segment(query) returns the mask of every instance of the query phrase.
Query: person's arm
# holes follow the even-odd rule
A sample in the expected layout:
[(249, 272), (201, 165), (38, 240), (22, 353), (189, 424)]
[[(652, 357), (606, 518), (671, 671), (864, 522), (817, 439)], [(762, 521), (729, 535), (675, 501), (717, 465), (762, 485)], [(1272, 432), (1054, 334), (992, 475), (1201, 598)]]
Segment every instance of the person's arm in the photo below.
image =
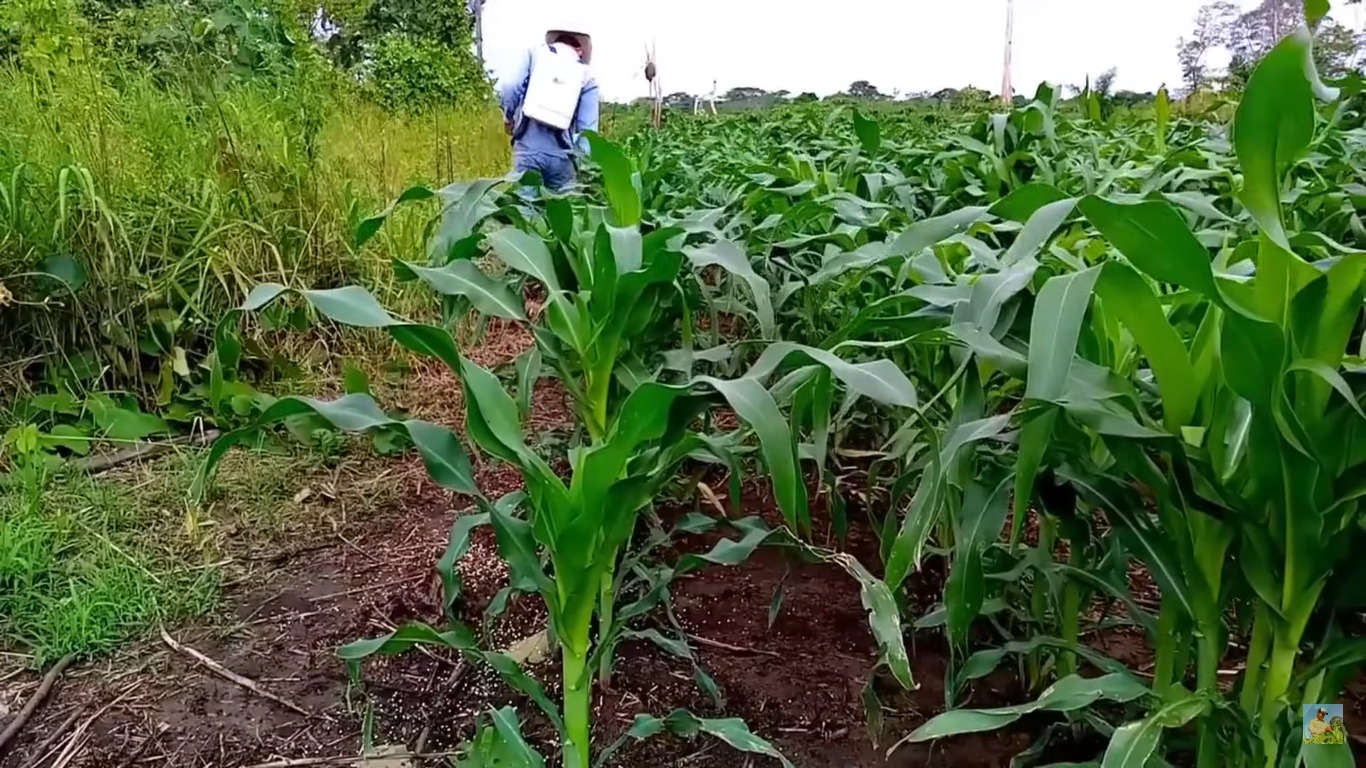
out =
[(599, 131), (600, 108), (598, 87), (595, 81), (590, 80), (581, 93), (575, 117), (574, 132), (575, 142), (580, 150), (587, 155), (589, 151), (589, 144), (584, 132), (589, 130)]
[(532, 62), (532, 52), (529, 48), (519, 63), (518, 68), (509, 75), (501, 94), (501, 105), (504, 115), (506, 124), (511, 125), (525, 97), (530, 75)]

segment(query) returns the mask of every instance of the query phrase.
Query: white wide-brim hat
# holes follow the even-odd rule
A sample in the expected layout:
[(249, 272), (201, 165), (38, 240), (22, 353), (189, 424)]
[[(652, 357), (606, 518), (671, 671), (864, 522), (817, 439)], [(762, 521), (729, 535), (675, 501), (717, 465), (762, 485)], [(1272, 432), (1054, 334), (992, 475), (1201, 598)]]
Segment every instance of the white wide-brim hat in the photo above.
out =
[(581, 59), (583, 63), (587, 64), (591, 62), (592, 54), (592, 37), (589, 33), (568, 29), (554, 28), (546, 32), (545, 40), (547, 44), (551, 44), (557, 35), (566, 34), (574, 36), (578, 41), (582, 54)]

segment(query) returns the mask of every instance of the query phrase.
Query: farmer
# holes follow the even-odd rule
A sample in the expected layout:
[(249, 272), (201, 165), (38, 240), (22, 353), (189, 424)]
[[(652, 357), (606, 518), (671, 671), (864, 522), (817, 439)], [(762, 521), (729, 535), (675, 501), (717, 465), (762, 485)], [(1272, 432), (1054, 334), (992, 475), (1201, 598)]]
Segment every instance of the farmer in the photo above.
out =
[(1307, 725), (1310, 735), (1316, 737), (1321, 735), (1330, 730), (1330, 724), (1324, 720), (1327, 710), (1321, 707), (1317, 711), (1315, 719), (1310, 721)]
[(517, 70), (511, 73), (501, 97), (506, 129), (513, 140), (515, 172), (539, 171), (546, 185), (560, 191), (574, 183), (576, 175), (575, 156), (589, 152), (584, 130), (598, 130), (599, 116), (598, 87), (589, 70), (592, 54), (592, 38), (581, 21), (569, 21), (550, 28), (545, 35), (545, 44), (529, 50)]

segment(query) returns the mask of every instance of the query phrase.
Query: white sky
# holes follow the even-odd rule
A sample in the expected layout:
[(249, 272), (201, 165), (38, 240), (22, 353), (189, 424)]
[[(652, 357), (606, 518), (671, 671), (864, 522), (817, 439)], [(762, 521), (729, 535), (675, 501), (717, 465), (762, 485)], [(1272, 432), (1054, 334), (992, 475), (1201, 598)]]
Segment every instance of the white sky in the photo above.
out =
[[(867, 79), (885, 93), (927, 91), (972, 85), (994, 92), (1000, 89), (1007, 0), (826, 0), (587, 0), (594, 23), (594, 71), (605, 99), (622, 102), (649, 93), (642, 72), (645, 46), (653, 40), (663, 92), (707, 93), (716, 79), (719, 94), (739, 85), (823, 95), (843, 91), (853, 81)], [(1116, 88), (1150, 92), (1161, 84), (1180, 85), (1175, 42), (1191, 30), (1196, 12), (1207, 0), (1016, 0), (1012, 76), (1016, 92), (1031, 96), (1039, 81), (1077, 85), (1113, 66), (1118, 68)], [(574, 0), (487, 0), (484, 13), (485, 57), (498, 76), (530, 46), (541, 41), (551, 5), (562, 7)], [(1361, 29), (1362, 5), (1347, 7), (1338, 0), (1332, 15), (1351, 27)], [(1255, 6), (1258, 0), (1241, 0), (1245, 7)]]

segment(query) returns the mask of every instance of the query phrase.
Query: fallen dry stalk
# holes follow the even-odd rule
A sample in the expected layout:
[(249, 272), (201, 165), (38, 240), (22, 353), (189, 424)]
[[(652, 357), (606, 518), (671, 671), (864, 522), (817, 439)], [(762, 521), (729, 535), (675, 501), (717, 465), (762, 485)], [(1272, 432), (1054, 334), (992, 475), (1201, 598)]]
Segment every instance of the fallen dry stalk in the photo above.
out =
[(69, 654), (57, 662), (45, 675), (39, 687), (21, 710), (15, 719), (0, 735), (0, 752), (3, 752), (6, 746), (22, 729), (33, 714), (46, 698), (58, 679), (64, 671), (75, 659), (75, 654)]
[(718, 649), (741, 653), (761, 655), (767, 655), (772, 657), (782, 659), (781, 654), (768, 650), (756, 648), (738, 646), (691, 634), (686, 636), (696, 643)]
[(310, 718), (319, 717), (326, 718), (303, 708), (297, 704), (267, 691), (254, 681), (229, 670), (217, 662), (192, 648), (182, 645), (173, 639), (163, 627), (160, 631), (162, 639), (171, 649), (190, 657), (200, 664), (224, 678), (258, 695), (281, 705), (297, 713)]
[[(363, 767), (367, 762), (367, 758), (353, 755), (327, 757), (285, 759), (256, 764), (243, 768), (304, 768), (308, 766), (331, 765), (350, 763)], [(397, 759), (402, 760), (418, 760), (437, 759), (458, 756), (456, 752), (423, 753), (417, 752), (403, 752), (394, 754), (374, 755), (372, 759), (381, 760)]]

